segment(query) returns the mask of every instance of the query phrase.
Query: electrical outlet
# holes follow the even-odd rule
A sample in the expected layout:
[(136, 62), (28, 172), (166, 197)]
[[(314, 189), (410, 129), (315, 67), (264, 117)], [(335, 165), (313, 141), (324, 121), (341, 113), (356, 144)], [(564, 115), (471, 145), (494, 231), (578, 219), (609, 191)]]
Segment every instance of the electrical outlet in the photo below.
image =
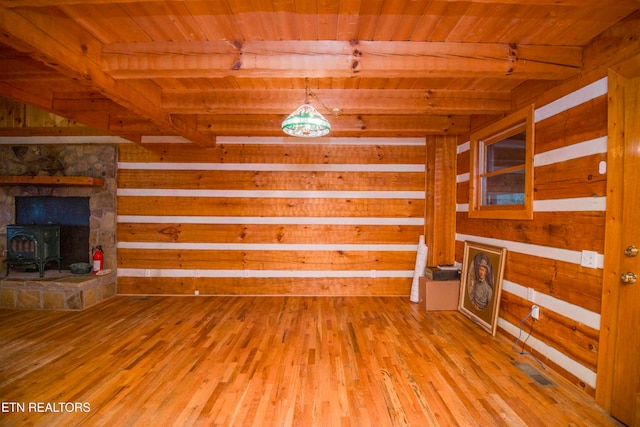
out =
[(584, 250), (582, 251), (581, 262), (581, 266), (586, 267), (593, 268), (597, 268), (597, 259), (598, 253), (594, 251), (590, 251)]
[(194, 293), (195, 296), (199, 296), (200, 295), (199, 290), (195, 290)]
[(150, 269), (145, 269), (144, 272), (144, 277), (150, 277), (151, 275)]
[(539, 312), (540, 310), (538, 306), (537, 305), (533, 305), (531, 310), (531, 314), (533, 319), (538, 320), (539, 318)]

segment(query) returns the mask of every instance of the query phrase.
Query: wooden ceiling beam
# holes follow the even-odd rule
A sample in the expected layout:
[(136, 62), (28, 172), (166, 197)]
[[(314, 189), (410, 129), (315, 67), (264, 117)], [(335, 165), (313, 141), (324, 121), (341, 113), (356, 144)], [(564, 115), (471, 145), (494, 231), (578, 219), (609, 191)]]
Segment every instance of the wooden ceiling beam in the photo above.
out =
[[(330, 113), (335, 108), (339, 108), (343, 114), (415, 114), (424, 113), (446, 115), (497, 114), (509, 111), (511, 106), (511, 92), (489, 91), (421, 90), (403, 89), (323, 89), (311, 91), (309, 102), (322, 113)], [(180, 114), (265, 114), (272, 113), (288, 114), (305, 100), (304, 90), (278, 89), (253, 90), (241, 89), (220, 89), (218, 90), (164, 90), (162, 98), (162, 105), (165, 110)]]
[[(485, 4), (525, 5), (538, 6), (569, 6), (578, 7), (585, 6), (587, 7), (605, 4), (609, 4), (613, 7), (620, 6), (620, 0), (466, 0), (470, 3)], [(82, 4), (131, 3), (157, 2), (157, 0), (61, 0), (0, 0), (0, 7), (8, 8), (25, 6), (34, 7), (61, 6), (67, 5)], [(460, 0), (439, 0), (443, 2), (457, 2)], [(267, 5), (262, 10), (268, 10)]]
[[(430, 134), (440, 135), (444, 133), (453, 134), (462, 134), (470, 131), (470, 120), (468, 116), (436, 116), (414, 115), (345, 115), (337, 117), (327, 116), (332, 125), (331, 136), (338, 137), (377, 136), (420, 137)], [(235, 114), (233, 115), (201, 115), (197, 117), (197, 125), (199, 130), (204, 133), (209, 132), (229, 136), (282, 136), (281, 123), (285, 116), (276, 114), (250, 115)], [(153, 128), (151, 123), (143, 121), (136, 117), (112, 115), (111, 129), (117, 129), (121, 132), (146, 135), (163, 135), (158, 129)]]
[[(326, 116), (332, 125), (331, 136), (341, 137), (368, 136), (386, 136), (409, 137), (424, 136), (428, 134), (460, 134), (470, 131), (470, 120), (468, 116), (440, 116), (434, 115), (428, 116), (416, 114), (412, 115), (363, 115)], [(285, 116), (272, 114), (258, 115), (199, 115), (197, 121), (199, 130), (203, 132), (209, 131), (230, 136), (242, 136), (246, 135), (265, 136), (282, 136), (281, 123)]]
[(196, 144), (207, 146), (215, 146), (215, 134), (202, 134), (181, 119), (173, 120), (160, 106), (160, 89), (152, 83), (128, 82), (116, 81), (101, 70), (96, 60), (102, 47), (100, 43), (63, 16), (42, 15), (30, 10), (20, 9), (19, 13), (11, 9), (0, 9), (0, 37), (5, 44), (19, 51), (27, 46), (29, 55), (66, 75), (103, 94), (129, 110), (148, 118), (161, 127), (179, 134)]
[(120, 43), (104, 45), (102, 53), (102, 68), (115, 79), (166, 78), (277, 77), (353, 77), (388, 78), (392, 77), (501, 78), (559, 80), (578, 75), (582, 64), (582, 47), (514, 45), (495, 43), (405, 42), (332, 41), (251, 41), (241, 42), (213, 41)]

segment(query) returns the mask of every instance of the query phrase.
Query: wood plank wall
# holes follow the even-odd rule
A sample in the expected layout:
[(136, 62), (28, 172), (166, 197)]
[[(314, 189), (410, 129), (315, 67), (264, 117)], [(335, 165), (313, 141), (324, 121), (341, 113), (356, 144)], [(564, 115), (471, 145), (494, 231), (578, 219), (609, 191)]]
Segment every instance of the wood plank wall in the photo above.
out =
[(216, 148), (205, 149), (189, 144), (120, 145), (118, 171), (118, 292), (124, 294), (239, 294), (265, 295), (409, 295), (419, 237), (424, 231), (425, 201), (425, 139), (394, 138), (295, 140), (280, 138), (220, 138)]
[[(541, 359), (551, 363), (589, 393), (593, 395), (596, 379), (602, 284), (602, 272), (605, 228), (607, 133), (607, 78), (590, 83), (545, 105), (535, 105), (534, 220), (488, 220), (468, 218), (469, 186), (469, 138), (461, 138), (458, 152), (456, 261), (462, 262), (464, 244), (466, 240), (506, 247), (508, 251), (499, 316), (498, 327), (516, 338), (520, 333), (519, 322), (526, 317), (534, 303), (541, 308), (540, 320), (535, 323), (533, 335), (527, 342)], [(580, 266), (582, 250), (597, 252), (598, 268), (588, 268)], [(521, 337), (525, 338), (531, 325), (528, 320)], [(534, 293), (533, 301), (527, 299), (531, 289)]]

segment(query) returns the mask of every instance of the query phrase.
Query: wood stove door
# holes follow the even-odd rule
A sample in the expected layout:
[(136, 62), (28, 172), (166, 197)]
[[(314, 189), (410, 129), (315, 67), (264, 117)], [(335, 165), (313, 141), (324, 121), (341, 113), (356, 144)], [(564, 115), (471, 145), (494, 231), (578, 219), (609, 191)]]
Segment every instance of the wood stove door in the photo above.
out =
[(7, 259), (8, 262), (35, 261), (37, 258), (37, 252), (38, 246), (36, 240), (32, 234), (19, 231), (15, 231), (11, 232), (8, 226)]

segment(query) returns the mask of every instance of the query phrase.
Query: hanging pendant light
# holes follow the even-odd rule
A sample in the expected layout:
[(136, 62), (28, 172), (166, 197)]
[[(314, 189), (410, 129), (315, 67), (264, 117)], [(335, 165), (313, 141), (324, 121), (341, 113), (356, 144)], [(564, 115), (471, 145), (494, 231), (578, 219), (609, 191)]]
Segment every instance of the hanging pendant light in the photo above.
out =
[(282, 130), (288, 135), (300, 137), (320, 137), (326, 135), (330, 132), (331, 128), (329, 121), (317, 111), (314, 107), (309, 104), (308, 100), (309, 94), (308, 79), (305, 79), (305, 102), (286, 118), (282, 123)]

